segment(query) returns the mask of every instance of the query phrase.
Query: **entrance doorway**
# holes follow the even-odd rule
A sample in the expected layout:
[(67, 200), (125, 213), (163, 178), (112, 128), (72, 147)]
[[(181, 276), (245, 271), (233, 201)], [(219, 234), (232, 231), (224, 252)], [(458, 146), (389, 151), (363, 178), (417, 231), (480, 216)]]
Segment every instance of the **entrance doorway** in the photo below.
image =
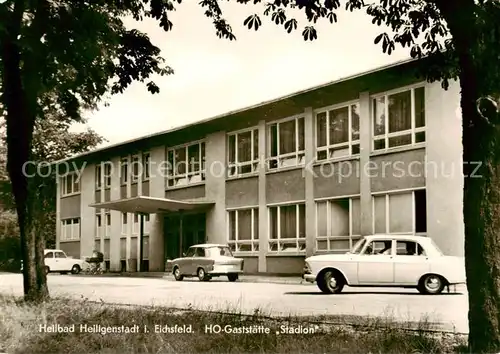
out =
[(172, 260), (179, 257), (186, 252), (189, 247), (196, 244), (206, 243), (206, 213), (170, 213), (165, 216), (164, 221), (165, 258), (168, 260)]

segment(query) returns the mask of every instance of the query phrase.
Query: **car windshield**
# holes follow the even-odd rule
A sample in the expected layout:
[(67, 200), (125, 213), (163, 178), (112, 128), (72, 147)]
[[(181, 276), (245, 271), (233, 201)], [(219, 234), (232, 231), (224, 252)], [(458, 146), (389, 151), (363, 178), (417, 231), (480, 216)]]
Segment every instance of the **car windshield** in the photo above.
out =
[(364, 244), (365, 244), (366, 240), (365, 238), (361, 238), (361, 239), (357, 241), (357, 242), (353, 247), (351, 251), (352, 254), (359, 254), (363, 248)]
[(232, 253), (229, 247), (219, 246), (216, 246), (212, 247), (206, 248), (205, 254), (206, 252), (206, 257), (212, 257), (225, 256), (232, 257)]

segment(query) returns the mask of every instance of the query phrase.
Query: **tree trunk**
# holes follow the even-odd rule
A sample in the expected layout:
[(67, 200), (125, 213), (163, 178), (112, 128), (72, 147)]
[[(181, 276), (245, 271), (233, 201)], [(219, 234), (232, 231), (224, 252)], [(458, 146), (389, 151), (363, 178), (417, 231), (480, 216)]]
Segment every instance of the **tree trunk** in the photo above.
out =
[(14, 12), (11, 19), (5, 25), (5, 30), (0, 38), (0, 54), (3, 67), (2, 74), (2, 82), (4, 94), (3, 100), (7, 111), (6, 125), (7, 129), (7, 168), (17, 209), (23, 264), (23, 280), (25, 299), (29, 301), (43, 301), (47, 296), (45, 276), (40, 278), (40, 264), (40, 257), (43, 257), (43, 247), (40, 251), (40, 243), (35, 240), (35, 235), (33, 231), (32, 214), (33, 198), (30, 198), (29, 190), (33, 180), (28, 178), (28, 173), (35, 172), (32, 166), (24, 171), (25, 163), (31, 160), (31, 144), (36, 114), (33, 110), (33, 102), (29, 100), (23, 85), (21, 66), (21, 53), (16, 40), (20, 31), (21, 20), (24, 12), (24, 1), (17, 1), (15, 5)]
[[(486, 119), (477, 111), (477, 100), (482, 96), (491, 95), (498, 99), (498, 93), (489, 92), (485, 78), (478, 74), (485, 45), (481, 42), (482, 34), (478, 21), (477, 4), (472, 0), (433, 0), (438, 7), (448, 25), (459, 60), (463, 133), (464, 212), (465, 234), (465, 259), (469, 306), (468, 316), (469, 322), (469, 351), (476, 353), (500, 353), (500, 165), (500, 132), (498, 112), (491, 113)], [(491, 70), (498, 70), (496, 62), (491, 62)]]
[[(468, 78), (462, 78), (462, 108), (464, 117), (472, 118), (473, 125), (469, 127), (464, 126), (463, 133), (464, 157), (464, 173), (465, 177), (464, 192), (465, 246), (467, 283), (469, 298), (469, 342), (470, 350), (475, 353), (498, 353), (500, 349), (500, 191), (500, 126), (487, 124), (476, 111), (475, 102), (478, 97), (468, 88)], [(474, 172), (479, 163), (480, 169)]]

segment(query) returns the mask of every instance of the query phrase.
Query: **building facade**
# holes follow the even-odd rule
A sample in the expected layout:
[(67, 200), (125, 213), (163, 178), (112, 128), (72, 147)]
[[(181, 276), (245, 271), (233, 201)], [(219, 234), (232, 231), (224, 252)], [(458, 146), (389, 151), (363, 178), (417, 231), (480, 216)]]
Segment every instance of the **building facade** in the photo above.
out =
[(414, 76), (418, 61), (408, 61), (304, 91), (276, 100), (169, 131), (97, 150), (59, 163), (74, 170), (59, 179), (57, 201), (57, 246), (73, 257), (87, 257), (96, 249), (104, 253), (110, 271), (163, 271), (166, 260), (178, 257), (192, 244), (207, 242), (230, 244), (236, 256), (244, 257), (245, 272), (300, 273), (306, 256), (330, 252), (345, 252), (363, 235), (375, 233), (421, 234), (432, 238), (446, 255), (463, 255), (464, 233), (462, 205), (463, 190), (461, 120), (458, 83), (452, 82), (448, 90), (443, 90), (440, 83), (425, 83)]

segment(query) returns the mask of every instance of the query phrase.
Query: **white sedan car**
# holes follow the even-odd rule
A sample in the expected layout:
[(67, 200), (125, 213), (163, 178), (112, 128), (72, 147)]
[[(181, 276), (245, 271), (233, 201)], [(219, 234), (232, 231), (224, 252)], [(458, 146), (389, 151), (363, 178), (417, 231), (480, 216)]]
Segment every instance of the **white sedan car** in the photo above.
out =
[(89, 265), (84, 260), (72, 258), (67, 256), (64, 251), (56, 249), (45, 249), (44, 252), (45, 256), (44, 260), (46, 272), (59, 272), (63, 274), (70, 272), (73, 274), (77, 274)]
[(318, 255), (306, 258), (303, 277), (307, 281), (312, 283), (316, 282), (321, 291), (329, 294), (340, 293), (345, 285), (353, 287), (392, 287), (415, 288), (422, 294), (440, 294), (446, 286), (465, 283), (465, 262), (463, 257), (445, 256), (431, 238), (422, 236), (398, 235), (371, 235), (362, 237), (354, 246), (351, 251), (345, 254), (332, 254)]

